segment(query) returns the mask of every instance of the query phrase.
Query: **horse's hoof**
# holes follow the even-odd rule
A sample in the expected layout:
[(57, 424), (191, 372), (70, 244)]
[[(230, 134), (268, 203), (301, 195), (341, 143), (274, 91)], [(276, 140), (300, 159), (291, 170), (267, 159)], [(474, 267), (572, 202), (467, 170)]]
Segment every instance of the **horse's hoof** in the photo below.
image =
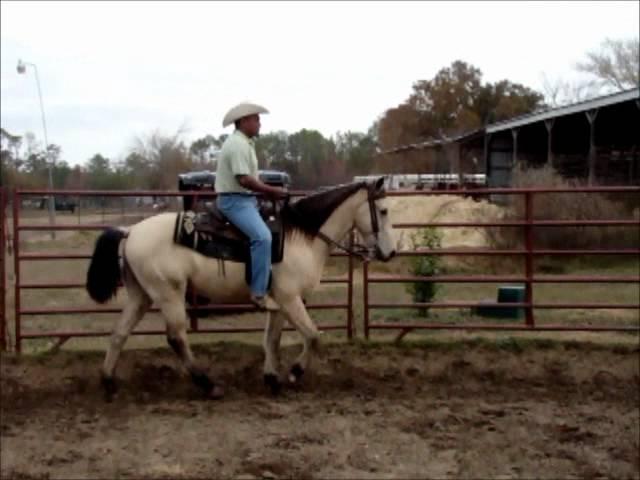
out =
[(191, 371), (191, 376), (193, 383), (203, 391), (206, 397), (211, 398), (221, 398), (215, 396), (217, 395), (222, 396), (224, 393), (221, 388), (212, 381), (207, 374), (206, 374), (201, 370), (194, 367)]
[(114, 378), (110, 377), (102, 376), (101, 378), (101, 382), (104, 392), (105, 400), (108, 402), (112, 402), (117, 392), (117, 386)]
[(279, 394), (281, 390), (281, 384), (279, 380), (277, 375), (273, 374), (264, 374), (264, 382), (266, 386), (270, 389), (271, 393), (275, 396)]
[(320, 339), (320, 335), (324, 332), (319, 332), (319, 336), (314, 338), (310, 341), (310, 350), (314, 352), (319, 354), (322, 353), (322, 345)]
[(218, 385), (214, 385), (209, 392), (208, 397), (209, 399), (216, 400), (221, 399), (224, 397), (225, 391), (224, 393), (224, 388)]
[(294, 364), (291, 368), (290, 374), (289, 375), (289, 380), (291, 384), (296, 383), (301, 379), (304, 374), (304, 369), (298, 364)]

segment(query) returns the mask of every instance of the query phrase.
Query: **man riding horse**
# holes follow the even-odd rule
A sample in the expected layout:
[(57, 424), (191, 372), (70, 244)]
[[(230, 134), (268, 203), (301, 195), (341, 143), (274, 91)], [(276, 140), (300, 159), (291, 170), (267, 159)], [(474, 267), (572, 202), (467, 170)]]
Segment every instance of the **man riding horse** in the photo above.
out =
[(285, 189), (267, 185), (258, 179), (258, 167), (254, 139), (258, 136), (261, 124), (259, 114), (268, 113), (267, 109), (259, 105), (250, 103), (240, 103), (226, 114), (223, 121), (223, 128), (235, 123), (235, 132), (226, 139), (221, 149), (216, 172), (215, 189), (218, 194), (217, 206), (227, 219), (246, 235), (250, 242), (251, 268), (251, 302), (262, 310), (278, 310), (278, 305), (267, 292), (271, 267), (271, 232), (259, 214), (255, 193), (263, 194), (272, 198), (284, 197), (287, 193)]
[[(268, 311), (263, 345), (265, 353), (263, 370), (265, 383), (275, 394), (280, 390), (282, 374), (279, 353), (281, 335), (286, 321), (299, 332), (303, 341), (302, 350), (289, 370), (288, 380), (294, 383), (300, 380), (309, 364), (310, 354), (320, 335), (320, 330), (309, 314), (304, 301), (319, 285), (332, 249), (339, 248), (354, 256), (388, 261), (396, 254), (396, 244), (382, 177), (374, 182), (356, 182), (309, 195), (285, 206), (280, 213), (284, 227), (282, 251), (284, 256), (271, 266), (271, 234), (256, 209), (256, 198), (251, 192), (263, 193), (273, 198), (287, 194), (285, 190), (265, 185), (256, 178), (257, 163), (252, 139), (259, 133), (259, 113), (266, 113), (266, 109), (257, 105), (241, 104), (230, 111), (222, 122), (225, 126), (235, 123), (236, 130), (222, 147), (216, 179), (219, 209), (250, 238), (250, 262), (252, 269), (248, 286), (247, 260), (224, 260), (197, 249), (196, 244), (186, 245), (177, 240), (176, 233), (181, 231), (182, 220), (188, 212), (165, 212), (147, 218), (131, 226), (107, 229), (98, 237), (87, 274), (87, 290), (91, 298), (99, 303), (109, 302), (122, 282), (127, 291), (122, 314), (113, 329), (101, 372), (102, 382), (108, 400), (116, 393), (115, 369), (126, 339), (154, 304), (166, 322), (167, 341), (196, 385), (210, 398), (221, 398), (225, 391), (196, 361), (187, 338), (188, 320), (185, 302), (187, 287), (213, 304), (242, 304), (250, 300)], [(342, 243), (353, 228), (358, 233), (364, 244), (347, 248)], [(191, 233), (195, 235), (195, 226), (189, 223)], [(268, 296), (269, 274), (272, 278)]]

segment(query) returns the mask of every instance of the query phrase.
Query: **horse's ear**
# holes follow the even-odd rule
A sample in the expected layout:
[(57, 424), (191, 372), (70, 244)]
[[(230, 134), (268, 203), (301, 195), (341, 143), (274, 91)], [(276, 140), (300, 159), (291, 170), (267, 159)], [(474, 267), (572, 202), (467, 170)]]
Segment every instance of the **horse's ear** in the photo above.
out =
[(375, 190), (378, 191), (382, 190), (384, 186), (384, 177), (380, 177), (375, 183)]

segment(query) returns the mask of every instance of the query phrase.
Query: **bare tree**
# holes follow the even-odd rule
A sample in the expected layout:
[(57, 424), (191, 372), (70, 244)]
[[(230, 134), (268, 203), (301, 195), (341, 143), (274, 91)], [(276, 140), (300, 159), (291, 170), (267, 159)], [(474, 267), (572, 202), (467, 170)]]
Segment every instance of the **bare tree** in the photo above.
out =
[(595, 76), (600, 86), (608, 89), (623, 90), (638, 87), (640, 83), (640, 64), (639, 41), (637, 37), (625, 40), (620, 39), (616, 40), (607, 38), (601, 44), (598, 50), (591, 51), (586, 54), (586, 60), (575, 65), (577, 70)]
[(580, 81), (570, 82), (559, 78), (551, 79), (546, 74), (542, 74), (542, 88), (546, 105), (550, 107), (558, 107), (587, 100), (598, 95), (601, 89), (592, 81)]
[(136, 137), (130, 153), (135, 155), (137, 159), (142, 160), (147, 170), (144, 175), (144, 181), (146, 188), (155, 189), (161, 189), (174, 188), (177, 182), (177, 174), (192, 170), (192, 159), (188, 148), (182, 139), (186, 130), (182, 125), (174, 135), (166, 135), (157, 130), (144, 137)]

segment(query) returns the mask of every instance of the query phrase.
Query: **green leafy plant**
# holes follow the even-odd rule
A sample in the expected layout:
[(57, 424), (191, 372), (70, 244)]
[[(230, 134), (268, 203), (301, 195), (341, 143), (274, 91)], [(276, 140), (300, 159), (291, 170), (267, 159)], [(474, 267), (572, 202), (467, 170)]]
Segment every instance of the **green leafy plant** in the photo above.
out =
[[(437, 275), (442, 272), (441, 261), (441, 257), (434, 255), (425, 255), (421, 256), (411, 257), (410, 266), (409, 270), (412, 275), (426, 277)], [(422, 248), (436, 249), (441, 247), (442, 236), (435, 228), (431, 227), (421, 230), (412, 236), (411, 240), (413, 245), (414, 250)], [(438, 290), (438, 285), (434, 281), (426, 281), (416, 282), (408, 285), (407, 290), (412, 296), (413, 301), (421, 303), (431, 302), (434, 298)], [(429, 315), (429, 308), (421, 308), (417, 311), (419, 316), (426, 317)]]

